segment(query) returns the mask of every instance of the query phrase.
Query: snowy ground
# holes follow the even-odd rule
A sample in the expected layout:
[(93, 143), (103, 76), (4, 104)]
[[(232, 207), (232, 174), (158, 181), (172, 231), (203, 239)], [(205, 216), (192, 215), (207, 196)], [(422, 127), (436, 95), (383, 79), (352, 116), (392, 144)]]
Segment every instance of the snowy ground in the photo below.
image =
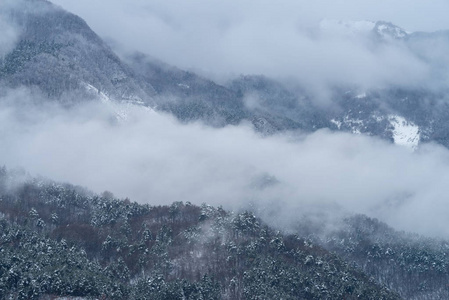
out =
[(416, 149), (419, 143), (420, 139), (419, 127), (413, 123), (408, 121), (404, 118), (400, 116), (394, 115), (388, 115), (388, 119), (391, 125), (394, 127), (393, 134), (394, 144), (400, 145), (408, 147), (412, 149)]

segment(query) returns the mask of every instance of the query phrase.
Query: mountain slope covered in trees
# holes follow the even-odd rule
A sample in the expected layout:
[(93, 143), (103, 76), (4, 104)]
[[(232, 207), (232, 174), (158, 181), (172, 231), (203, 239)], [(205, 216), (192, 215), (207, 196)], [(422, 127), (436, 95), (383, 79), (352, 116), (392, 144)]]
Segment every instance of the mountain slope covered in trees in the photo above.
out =
[(156, 206), (142, 205), (129, 201), (116, 199), (107, 191), (101, 197), (81, 188), (42, 179), (30, 178), (20, 172), (8, 171), (2, 167), (0, 177), (0, 223), (2, 235), (0, 239), (0, 288), (2, 299), (38, 299), (44, 296), (104, 297), (108, 299), (390, 299), (400, 299), (399, 295), (376, 283), (362, 272), (350, 266), (337, 256), (318, 246), (310, 244), (298, 235), (286, 235), (269, 227), (249, 212), (233, 213), (206, 205), (196, 206), (189, 203), (176, 202), (169, 206)]
[[(449, 130), (444, 122), (449, 116), (445, 86), (434, 88), (425, 85), (409, 87), (393, 85), (365, 90), (357, 86), (331, 86), (326, 101), (332, 105), (321, 105), (322, 100), (307, 91), (301, 82), (286, 84), (262, 75), (243, 75), (221, 85), (194, 73), (181, 70), (142, 54), (132, 55), (122, 59), (91, 30), (84, 20), (44, 0), (21, 0), (12, 5), (2, 5), (0, 9), (3, 18), (18, 30), (19, 36), (15, 47), (0, 60), (0, 86), (14, 88), (25, 86), (50, 98), (69, 105), (89, 99), (106, 102), (119, 102), (152, 107), (157, 110), (171, 113), (183, 122), (200, 120), (211, 126), (223, 126), (249, 120), (257, 131), (268, 134), (289, 130), (301, 130), (305, 132), (312, 132), (322, 128), (380, 137), (401, 144), (416, 148), (419, 143), (434, 141), (449, 147)], [(440, 74), (444, 65), (437, 68), (436, 58), (429, 54), (425, 45), (433, 44), (443, 49), (449, 40), (447, 32), (410, 34), (390, 23), (377, 22), (368, 36), (377, 48), (387, 44), (405, 49)]]
[(16, 88), (22, 86), (27, 86), (41, 92), (45, 97), (71, 105), (90, 99), (112, 100), (140, 104), (151, 104), (151, 97), (154, 93), (153, 87), (147, 82), (139, 79), (131, 69), (125, 64), (120, 59), (101, 38), (97, 36), (81, 18), (63, 10), (47, 1), (39, 0), (35, 1), (21, 0), (9, 5), (5, 2), (0, 8), (0, 12), (3, 18), (13, 26), (18, 32), (19, 37), (14, 49), (0, 59), (0, 83), (5, 87)]
[[(397, 291), (406, 299), (445, 299), (449, 297), (449, 288), (447, 284), (449, 277), (449, 260), (448, 253), (449, 241), (425, 237), (415, 234), (396, 231), (378, 220), (369, 218), (363, 215), (354, 215), (345, 219), (340, 226), (329, 232), (315, 232), (306, 236), (312, 241), (331, 251), (355, 267), (391, 289)], [(304, 232), (308, 228), (298, 229), (298, 232)]]

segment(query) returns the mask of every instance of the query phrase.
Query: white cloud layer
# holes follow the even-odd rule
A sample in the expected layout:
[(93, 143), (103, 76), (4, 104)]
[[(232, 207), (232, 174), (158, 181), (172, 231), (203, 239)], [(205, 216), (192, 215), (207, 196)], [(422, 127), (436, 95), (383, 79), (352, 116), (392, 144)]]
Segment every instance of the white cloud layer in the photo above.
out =
[(449, 237), (449, 207), (447, 203), (449, 172), (449, 150), (435, 145), (425, 145), (416, 152), (373, 138), (333, 132), (324, 130), (305, 136), (275, 136), (261, 139), (247, 126), (212, 129), (199, 124), (181, 125), (169, 116), (136, 109), (130, 111), (128, 121), (120, 124), (114, 121), (108, 108), (97, 105), (81, 106), (71, 112), (49, 105), (36, 106), (29, 104), (35, 96), (24, 90), (11, 92), (1, 99), (0, 116), (0, 163), (10, 168), (20, 166), (35, 174), (88, 187), (97, 192), (108, 190), (120, 197), (129, 197), (142, 203), (165, 204), (175, 201), (188, 201), (199, 204), (204, 202), (236, 209), (252, 203), (269, 211), (268, 215), (285, 225), (289, 225), (312, 207), (337, 207), (378, 218), (397, 228), (420, 233)]
[[(314, 207), (338, 207), (378, 218), (397, 228), (432, 235), (449, 237), (449, 207), (445, 200), (449, 190), (449, 151), (436, 145), (425, 145), (415, 152), (372, 138), (322, 130), (306, 136), (276, 136), (261, 139), (247, 126), (213, 129), (197, 124), (182, 126), (170, 117), (137, 109), (130, 111), (128, 122), (117, 124), (107, 108), (95, 105), (78, 107), (72, 112), (53, 106), (42, 104), (43, 100), (26, 90), (7, 91), (0, 99), (0, 163), (10, 167), (21, 166), (33, 173), (91, 188), (98, 192), (109, 190), (119, 196), (153, 204), (189, 201), (199, 204), (204, 202), (235, 209), (252, 203), (273, 213), (272, 217), (289, 222)], [(330, 84), (358, 84), (366, 88), (392, 84), (415, 86), (437, 82), (442, 78), (446, 84), (449, 61), (447, 54), (448, 40), (444, 38), (428, 47), (425, 41), (414, 44), (413, 48), (423, 54), (420, 58), (400, 42), (374, 44), (365, 34), (340, 34), (319, 30), (321, 19), (372, 20), (388, 20), (409, 30), (433, 30), (449, 28), (448, 1), (341, 1), (219, 1), (215, 0), (173, 1), (143, 1), (54, 0), (59, 4), (84, 18), (101, 36), (115, 38), (126, 51), (139, 50), (185, 69), (198, 69), (203, 74), (213, 74), (218, 77), (242, 73), (260, 73), (271, 76), (295, 78), (318, 94)], [(17, 38), (17, 31), (0, 18), (0, 56), (11, 50)]]
[(113, 38), (128, 51), (138, 50), (182, 68), (195, 70), (203, 74), (222, 80), (231, 75), (248, 74), (263, 74), (274, 77), (293, 78), (316, 92), (330, 84), (357, 84), (367, 87), (378, 87), (391, 83), (396, 84), (419, 85), (429, 77), (429, 66), (400, 44), (374, 46), (361, 36), (318, 35), (320, 21), (324, 19), (343, 20), (381, 20), (390, 21), (411, 31), (429, 31), (449, 29), (447, 14), (449, 2), (441, 0), (434, 1), (412, 0), (379, 1), (331, 0), (307, 1), (303, 0), (267, 1), (224, 1), (212, 0), (176, 1), (138, 0), (125, 1), (111, 0), (105, 5), (104, 1), (94, 0), (55, 0), (54, 2), (84, 18), (101, 36)]

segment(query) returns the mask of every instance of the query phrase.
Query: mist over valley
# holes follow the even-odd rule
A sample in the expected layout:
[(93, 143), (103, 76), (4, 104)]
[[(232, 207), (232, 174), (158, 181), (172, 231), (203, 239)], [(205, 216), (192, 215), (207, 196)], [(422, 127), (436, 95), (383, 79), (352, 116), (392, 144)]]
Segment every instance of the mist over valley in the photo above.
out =
[[(427, 8), (425, 17), (413, 24), (414, 6), (404, 8), (404, 16), (398, 13), (402, 0), (386, 9), (383, 3), (346, 3), (347, 11), (333, 9), (329, 1), (269, 3), (230, 3), (131, 1), (124, 10), (121, 2), (80, 1), (6, 0), (0, 3), (0, 161), (0, 218), (3, 234), (0, 251), (6, 251), (0, 267), (0, 298), (45, 299), (53, 295), (126, 299), (281, 299), (442, 299), (449, 295), (445, 282), (449, 274), (447, 256), (448, 225), (449, 135), (448, 69), (449, 25), (439, 12), (448, 5), (442, 1), (429, 4), (414, 0), (415, 8)], [(45, 280), (12, 259), (16, 243), (25, 244), (36, 238), (65, 254), (64, 242), (78, 249), (74, 258), (82, 267), (80, 273), (63, 273), (61, 283), (73, 276), (75, 284), (56, 285), (52, 275)], [(68, 262), (46, 262), (34, 261), (50, 275)], [(90, 275), (97, 284), (89, 287), (82, 281)], [(19, 262), (31, 261), (25, 249)], [(127, 276), (119, 278), (120, 268), (125, 268)]]

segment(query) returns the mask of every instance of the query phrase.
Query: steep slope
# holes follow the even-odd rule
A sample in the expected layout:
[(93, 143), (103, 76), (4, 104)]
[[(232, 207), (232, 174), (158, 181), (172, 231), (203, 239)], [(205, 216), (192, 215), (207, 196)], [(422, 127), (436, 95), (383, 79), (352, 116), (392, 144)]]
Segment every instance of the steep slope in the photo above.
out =
[(314, 234), (310, 235), (311, 240), (320, 244), (327, 249), (334, 252), (379, 282), (398, 292), (406, 299), (447, 299), (449, 295), (447, 284), (449, 277), (449, 258), (447, 252), (449, 245), (447, 241), (422, 237), (418, 235), (398, 232), (381, 222), (362, 215), (348, 217), (342, 225), (334, 231), (325, 233), (321, 236)]
[(65, 11), (44, 0), (21, 0), (11, 3), (1, 4), (1, 15), (17, 28), (19, 35), (17, 46), (0, 61), (0, 81), (3, 86), (16, 87), (23, 85), (40, 90), (50, 98), (70, 103), (87, 99), (97, 98), (101, 95), (103, 100), (110, 99), (148, 105), (152, 104), (151, 97), (155, 92), (150, 83), (138, 80), (135, 75), (88, 26), (81, 18)]
[(250, 117), (243, 104), (241, 97), (232, 90), (201, 77), (191, 72), (184, 71), (149, 57), (142, 54), (136, 54), (126, 59), (131, 67), (141, 76), (154, 87), (157, 93), (155, 100), (157, 104), (157, 109), (173, 114), (180, 120), (184, 122), (199, 120), (203, 121), (214, 126), (223, 126), (229, 124), (237, 124), (243, 120)]
[(340, 105), (332, 116), (332, 121), (338, 129), (355, 133), (361, 133), (384, 138), (401, 145), (405, 145), (413, 149), (423, 142), (436, 142), (449, 148), (448, 128), (445, 120), (449, 119), (449, 108), (447, 100), (447, 95), (444, 91), (436, 92), (424, 89), (414, 89), (392, 88), (366, 92), (361, 94), (350, 92), (337, 94), (334, 101)]
[[(123, 61), (92, 31), (82, 19), (59, 8), (44, 0), (5, 1), (0, 7), (0, 15), (17, 29), (19, 37), (15, 47), (0, 59), (0, 86), (13, 87), (25, 86), (43, 94), (47, 97), (71, 105), (80, 101), (94, 99), (106, 102), (115, 101), (155, 107), (160, 111), (169, 112), (184, 122), (199, 120), (213, 126), (223, 126), (249, 120), (260, 133), (269, 134), (287, 130), (299, 130), (310, 132), (323, 128), (376, 136), (415, 149), (419, 143), (433, 141), (449, 147), (449, 130), (445, 121), (449, 116), (449, 108), (447, 104), (447, 87), (398, 87), (392, 86), (381, 89), (363, 90), (358, 87), (333, 87), (329, 101), (331, 105), (316, 105), (317, 100), (302, 89), (292, 88), (264, 76), (245, 75), (234, 79), (224, 86), (190, 72), (184, 71), (141, 55), (135, 55)], [(429, 33), (409, 33), (391, 23), (383, 22), (328, 22), (322, 22), (322, 29), (340, 34), (365, 34), (376, 44), (392, 44), (408, 49), (430, 67), (432, 77), (439, 78), (446, 74), (449, 64), (443, 50), (449, 46), (449, 36), (447, 32)], [(430, 51), (427, 44), (434, 44), (436, 51)]]
[(269, 134), (287, 130), (299, 130), (310, 132), (324, 128), (379, 137), (415, 150), (419, 143), (433, 141), (449, 147), (448, 129), (444, 122), (449, 116), (445, 90), (435, 90), (423, 88), (401, 88), (393, 87), (361, 92), (355, 87), (337, 87), (332, 90), (330, 101), (333, 105), (316, 105), (314, 99), (302, 89), (292, 88), (264, 76), (246, 75), (232, 80), (225, 86), (221, 86), (194, 74), (152, 60), (141, 55), (132, 57), (130, 64), (143, 78), (157, 87), (158, 97), (158, 109), (171, 113), (184, 122), (189, 121), (201, 120), (214, 126), (223, 126), (227, 124), (237, 124), (244, 120), (250, 121), (258, 132)]
[(130, 66), (140, 75), (153, 85), (158, 94), (156, 98), (157, 109), (171, 113), (184, 122), (200, 120), (214, 126), (235, 125), (245, 120), (251, 122), (257, 131), (266, 134), (272, 134), (278, 131), (299, 129), (310, 132), (320, 128), (328, 127), (330, 123), (326, 119), (323, 112), (313, 106), (309, 98), (289, 90), (280, 83), (264, 76), (241, 76), (231, 81), (224, 86), (215, 83), (191, 72), (184, 71), (148, 57), (142, 54), (137, 54), (127, 58)]
[(256, 129), (265, 133), (273, 133), (288, 130), (301, 130), (305, 132), (311, 132), (323, 128), (328, 128), (332, 126), (327, 115), (329, 110), (315, 106), (312, 99), (305, 91), (299, 88), (288, 88), (283, 84), (274, 80), (261, 75), (257, 76), (253, 76), (245, 75), (233, 80), (228, 83), (228, 87), (238, 93), (242, 98), (246, 108), (253, 119), (253, 123)]

